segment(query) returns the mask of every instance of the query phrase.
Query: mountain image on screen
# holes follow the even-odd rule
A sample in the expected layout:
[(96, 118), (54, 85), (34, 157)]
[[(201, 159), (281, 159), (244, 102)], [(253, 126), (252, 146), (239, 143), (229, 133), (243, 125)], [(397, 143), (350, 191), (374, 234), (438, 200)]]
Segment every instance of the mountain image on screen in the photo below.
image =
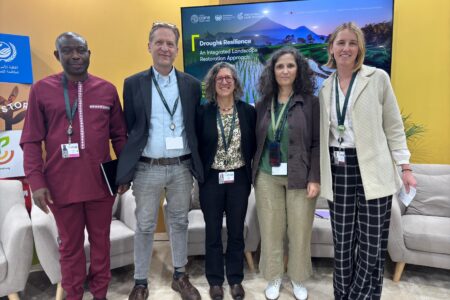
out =
[(263, 45), (271, 45), (291, 43), (304, 43), (302, 44), (322, 43), (326, 40), (326, 36), (316, 34), (311, 30), (305, 26), (299, 26), (298, 28), (292, 29), (277, 23), (271, 20), (266, 16), (255, 23), (235, 33), (223, 32), (217, 33), (215, 36), (211, 35), (208, 36), (212, 38), (222, 38), (226, 39), (230, 37), (239, 38), (248, 38), (253, 40), (254, 44), (258, 46)]
[(217, 62), (225, 61), (235, 65), (244, 90), (243, 101), (250, 103), (258, 101), (257, 87), (260, 75), (266, 62), (275, 51), (285, 46), (294, 47), (306, 57), (315, 77), (317, 94), (323, 82), (334, 70), (325, 66), (328, 59), (328, 40), (335, 27), (345, 22), (355, 21), (365, 34), (366, 46), (365, 64), (382, 69), (389, 73), (391, 68), (393, 0), (371, 0), (370, 4), (360, 0), (309, 0), (307, 1), (288, 1), (193, 7), (182, 8), (184, 70), (202, 81), (211, 66)]

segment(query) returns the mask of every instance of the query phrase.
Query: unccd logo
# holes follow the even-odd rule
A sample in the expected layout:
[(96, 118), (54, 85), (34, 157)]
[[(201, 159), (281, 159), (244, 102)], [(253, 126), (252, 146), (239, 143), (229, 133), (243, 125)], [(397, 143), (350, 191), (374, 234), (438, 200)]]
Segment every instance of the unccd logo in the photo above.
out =
[(14, 155), (14, 150), (8, 151), (7, 151), (3, 149), (9, 144), (10, 140), (9, 136), (5, 136), (0, 138), (0, 165), (3, 165), (8, 163), (13, 159)]
[(16, 48), (14, 44), (10, 42), (6, 42), (0, 41), (0, 61), (9, 62), (10, 62), (16, 58), (17, 52)]

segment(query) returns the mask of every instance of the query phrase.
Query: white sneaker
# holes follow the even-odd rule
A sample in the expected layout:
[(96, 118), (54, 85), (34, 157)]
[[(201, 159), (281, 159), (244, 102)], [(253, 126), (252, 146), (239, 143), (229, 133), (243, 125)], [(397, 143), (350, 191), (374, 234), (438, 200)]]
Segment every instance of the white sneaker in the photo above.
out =
[(268, 282), (268, 284), (265, 290), (265, 295), (268, 300), (273, 300), (278, 299), (280, 292), (280, 291), (282, 280), (281, 278), (277, 278)]
[(306, 300), (308, 296), (307, 290), (305, 286), (304, 287), (301, 283), (297, 283), (293, 281), (290, 282), (292, 282), (293, 290), (294, 295), (297, 300)]

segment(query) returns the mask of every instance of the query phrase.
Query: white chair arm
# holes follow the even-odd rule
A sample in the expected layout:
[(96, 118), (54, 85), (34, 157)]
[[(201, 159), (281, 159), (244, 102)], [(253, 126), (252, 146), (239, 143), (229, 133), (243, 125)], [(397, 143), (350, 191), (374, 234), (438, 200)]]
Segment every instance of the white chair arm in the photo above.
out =
[(134, 231), (136, 231), (136, 223), (135, 210), (136, 206), (135, 199), (132, 193), (131, 189), (127, 191), (127, 192), (120, 196), (120, 208), (119, 217), (121, 221)]
[(39, 259), (41, 265), (47, 275), (52, 283), (55, 284), (61, 281), (61, 275), (59, 259), (60, 257), (59, 251), (57, 226), (54, 218), (51, 212), (48, 214), (44, 213), (40, 208), (35, 205), (32, 206), (31, 216), (32, 226), (35, 244), (36, 253)]
[(392, 199), (392, 203), (390, 225), (390, 229), (388, 241), (388, 251), (392, 260), (395, 262), (404, 261), (404, 256), (406, 251), (406, 247), (403, 236), (404, 232), (402, 222), (402, 205), (395, 194)]

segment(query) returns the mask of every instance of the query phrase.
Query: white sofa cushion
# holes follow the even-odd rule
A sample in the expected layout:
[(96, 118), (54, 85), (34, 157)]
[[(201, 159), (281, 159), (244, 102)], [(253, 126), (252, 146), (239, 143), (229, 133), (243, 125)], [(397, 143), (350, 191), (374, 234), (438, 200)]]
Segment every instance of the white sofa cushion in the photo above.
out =
[(115, 216), (117, 212), (118, 207), (119, 199), (120, 196), (118, 195), (116, 195), (112, 209), (112, 214), (113, 218), (117, 217)]
[(311, 243), (316, 244), (333, 244), (332, 230), (331, 225), (331, 220), (329, 219), (324, 219), (317, 217), (315, 217), (313, 223), (312, 233), (311, 238)]
[(4, 280), (6, 278), (7, 270), (7, 264), (6, 257), (1, 244), (0, 245), (0, 282)]
[[(188, 233), (188, 243), (205, 243), (205, 224), (203, 214), (200, 209), (194, 209), (189, 212), (188, 217), (189, 226)], [(227, 237), (226, 218), (224, 215), (222, 226), (222, 231), (221, 235), (224, 246), (226, 245)], [(244, 239), (246, 238), (248, 230), (248, 225), (245, 221), (244, 226)]]
[(411, 250), (415, 250), (432, 253), (450, 254), (450, 218), (419, 215), (406, 215), (402, 217), (402, 222), (404, 230), (404, 239), (406, 247)]
[[(123, 223), (119, 220), (113, 220), (111, 224), (110, 235), (110, 256), (119, 255), (125, 253), (133, 252), (134, 246), (134, 232)], [(85, 230), (85, 236), (84, 247), (87, 261), (90, 262), (90, 246), (89, 244), (87, 230)]]
[[(188, 239), (189, 243), (205, 243), (205, 224), (202, 211), (199, 209), (194, 209), (189, 212), (188, 217), (189, 222)], [(224, 217), (222, 225), (222, 241), (225, 242), (227, 234), (226, 227), (226, 221)]]
[(110, 240), (111, 244), (111, 249), (110, 254), (111, 256), (123, 254), (124, 253), (133, 252), (134, 248), (134, 236), (135, 232), (128, 227), (122, 222), (119, 220), (114, 220), (111, 224)]
[(190, 210), (200, 209), (199, 190), (198, 182), (195, 180), (194, 179), (193, 189), (192, 187), (191, 193), (191, 197)]
[(450, 218), (450, 175), (434, 175), (414, 174), (417, 181), (417, 193), (414, 199), (408, 207), (406, 211), (406, 215), (416, 215), (437, 216)]
[(326, 199), (322, 197), (318, 197), (317, 200), (316, 204), (316, 208), (321, 209), (329, 209), (329, 207), (327, 199)]

